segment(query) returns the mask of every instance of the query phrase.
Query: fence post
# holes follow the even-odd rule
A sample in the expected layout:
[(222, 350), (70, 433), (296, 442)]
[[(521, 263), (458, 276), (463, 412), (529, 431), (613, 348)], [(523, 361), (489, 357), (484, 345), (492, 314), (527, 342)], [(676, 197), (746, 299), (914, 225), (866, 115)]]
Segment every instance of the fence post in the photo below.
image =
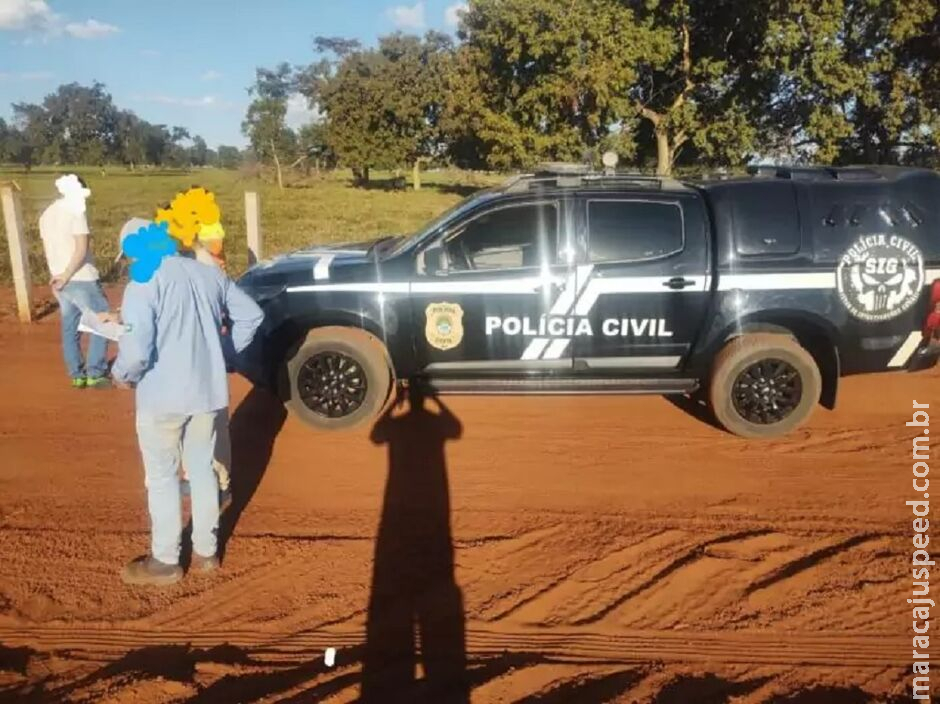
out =
[(245, 208), (246, 226), (249, 256), (249, 266), (252, 266), (262, 260), (263, 256), (262, 251), (262, 240), (259, 197), (257, 192), (245, 192)]
[(32, 295), (27, 244), (21, 209), (19, 186), (14, 182), (0, 183), (0, 195), (9, 249), (19, 320), (25, 323), (32, 322)]

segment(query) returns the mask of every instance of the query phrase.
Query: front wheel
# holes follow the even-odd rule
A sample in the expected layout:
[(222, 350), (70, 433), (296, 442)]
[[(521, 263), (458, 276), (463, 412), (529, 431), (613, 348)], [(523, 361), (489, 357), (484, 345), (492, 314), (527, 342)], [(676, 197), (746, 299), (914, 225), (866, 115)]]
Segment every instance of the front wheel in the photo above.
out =
[(743, 437), (756, 438), (768, 438), (783, 435), (802, 425), (811, 414), (821, 395), (822, 383), (820, 371), (812, 355), (793, 338), (784, 334), (757, 333), (743, 335), (730, 341), (716, 357), (709, 389), (709, 399), (712, 410), (720, 424), (730, 432)]
[(341, 430), (356, 428), (375, 420), (381, 412), (389, 396), (392, 380), (391, 368), (383, 345), (377, 338), (360, 329), (340, 327), (325, 327), (312, 330), (298, 349), (286, 362), (289, 396), (285, 404), (295, 415), (309, 425), (322, 429)]

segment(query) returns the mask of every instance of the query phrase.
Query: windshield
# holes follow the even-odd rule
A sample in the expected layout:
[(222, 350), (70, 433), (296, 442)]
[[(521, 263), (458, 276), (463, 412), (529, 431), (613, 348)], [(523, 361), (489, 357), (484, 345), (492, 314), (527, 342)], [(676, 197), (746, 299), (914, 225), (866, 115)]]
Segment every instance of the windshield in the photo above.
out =
[(475, 207), (496, 197), (497, 192), (490, 190), (483, 190), (461, 201), (443, 213), (416, 233), (405, 237), (393, 250), (388, 253), (389, 257), (397, 256), (411, 247), (417, 244), (423, 239), (439, 229), (448, 221), (459, 216)]

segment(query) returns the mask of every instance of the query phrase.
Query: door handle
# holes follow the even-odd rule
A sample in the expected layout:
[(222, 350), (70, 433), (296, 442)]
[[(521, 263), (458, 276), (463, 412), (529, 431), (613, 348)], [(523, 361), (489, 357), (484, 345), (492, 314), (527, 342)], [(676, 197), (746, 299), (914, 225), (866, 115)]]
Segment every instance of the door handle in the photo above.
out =
[(663, 283), (663, 285), (669, 288), (678, 290), (695, 285), (695, 281), (693, 280), (682, 277), (674, 277)]

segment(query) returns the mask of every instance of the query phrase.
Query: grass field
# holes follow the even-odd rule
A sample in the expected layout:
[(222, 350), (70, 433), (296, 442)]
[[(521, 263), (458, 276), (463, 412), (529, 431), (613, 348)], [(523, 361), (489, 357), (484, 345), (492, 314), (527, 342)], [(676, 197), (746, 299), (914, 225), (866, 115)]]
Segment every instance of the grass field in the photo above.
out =
[[(30, 174), (0, 167), (0, 181), (14, 180), (20, 185), (34, 283), (44, 283), (48, 277), (38, 231), (38, 218), (44, 207), (56, 197), (54, 179), (63, 172), (80, 173), (93, 192), (88, 203), (94, 250), (102, 276), (107, 279), (118, 247), (119, 228), (131, 217), (153, 218), (157, 207), (171, 200), (176, 192), (197, 184), (214, 192), (222, 212), (222, 222), (226, 230), (226, 251), (232, 273), (237, 275), (248, 265), (243, 194), (247, 191), (260, 192), (265, 257), (316, 243), (337, 242), (384, 234), (410, 233), (473, 191), (504, 180), (501, 176), (451, 171), (425, 173), (423, 190), (394, 192), (382, 188), (389, 174), (376, 173), (371, 188), (353, 188), (350, 172), (340, 171), (318, 178), (297, 179), (281, 192), (276, 186), (238, 171), (203, 169), (189, 171), (127, 170), (116, 166), (103, 172), (96, 168), (36, 168)], [(3, 251), (0, 257), (0, 283), (9, 283), (11, 276), (5, 229), (0, 218)]]

